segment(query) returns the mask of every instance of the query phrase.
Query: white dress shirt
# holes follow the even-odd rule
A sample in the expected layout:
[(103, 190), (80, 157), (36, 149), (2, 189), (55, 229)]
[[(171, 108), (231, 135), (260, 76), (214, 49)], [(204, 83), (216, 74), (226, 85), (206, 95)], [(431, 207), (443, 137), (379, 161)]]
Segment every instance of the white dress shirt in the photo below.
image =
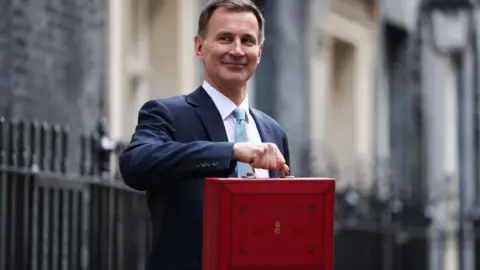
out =
[[(202, 85), (205, 90), (211, 98), (216, 106), (220, 114), (223, 121), (229, 142), (235, 142), (235, 118), (233, 114), (234, 109), (237, 108), (236, 104), (234, 103), (227, 97), (210, 85), (208, 82), (204, 81)], [(246, 126), (249, 142), (256, 143), (261, 143), (262, 141), (254, 119), (250, 113), (249, 106), (248, 97), (248, 93), (244, 100), (238, 107), (245, 109), (246, 113)], [(268, 178), (270, 173), (266, 170), (260, 169), (255, 169), (255, 174), (257, 178)]]

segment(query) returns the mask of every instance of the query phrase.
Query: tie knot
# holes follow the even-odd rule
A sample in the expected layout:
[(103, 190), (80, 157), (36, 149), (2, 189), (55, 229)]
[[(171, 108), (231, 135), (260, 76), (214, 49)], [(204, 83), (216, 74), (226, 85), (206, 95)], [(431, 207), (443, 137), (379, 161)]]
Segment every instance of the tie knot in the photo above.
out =
[(234, 111), (234, 115), (236, 120), (238, 121), (243, 120), (245, 120), (245, 115), (246, 113), (244, 109), (242, 108), (236, 108)]

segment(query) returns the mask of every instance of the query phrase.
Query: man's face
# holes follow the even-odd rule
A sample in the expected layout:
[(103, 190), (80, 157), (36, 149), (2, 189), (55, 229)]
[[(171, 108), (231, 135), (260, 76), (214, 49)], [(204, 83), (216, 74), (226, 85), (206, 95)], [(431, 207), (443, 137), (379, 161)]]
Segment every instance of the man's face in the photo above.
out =
[(259, 25), (257, 19), (253, 13), (249, 12), (239, 12), (231, 11), (225, 8), (219, 8), (213, 13), (203, 39), (197, 36), (195, 39), (195, 45), (197, 57), (203, 61), (206, 74), (209, 77), (217, 84), (237, 85), (241, 86), (245, 84), (255, 71), (260, 60), (262, 47), (259, 43)]

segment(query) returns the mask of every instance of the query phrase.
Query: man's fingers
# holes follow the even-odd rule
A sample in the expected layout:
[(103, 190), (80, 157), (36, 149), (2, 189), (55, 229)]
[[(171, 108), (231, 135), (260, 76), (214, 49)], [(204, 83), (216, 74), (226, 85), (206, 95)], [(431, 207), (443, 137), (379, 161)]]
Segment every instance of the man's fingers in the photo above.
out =
[(255, 157), (253, 164), (253, 165), (255, 168), (264, 169), (266, 165), (265, 164), (265, 156), (267, 155), (268, 151), (267, 147), (264, 145), (259, 145), (255, 147), (254, 154), (253, 154)]
[(280, 170), (284, 173), (289, 173), (289, 168), (285, 164), (285, 159), (276, 145), (271, 143), (267, 143), (263, 144), (254, 146), (252, 157), (252, 161), (251, 162), (255, 168), (269, 170)]
[(276, 146), (273, 144), (268, 144), (268, 169), (271, 170), (275, 170), (276, 168)]
[(283, 166), (286, 162), (283, 156), (278, 148), (277, 148), (275, 153), (276, 159), (275, 170), (281, 170)]
[(252, 154), (252, 158), (250, 162), (251, 163), (255, 164), (253, 165), (255, 166), (261, 161), (263, 154), (265, 150), (265, 148), (261, 145), (254, 145), (253, 148)]
[(290, 170), (288, 165), (286, 164), (284, 164), (281, 169), (281, 172), (286, 175), (287, 174), (289, 174)]

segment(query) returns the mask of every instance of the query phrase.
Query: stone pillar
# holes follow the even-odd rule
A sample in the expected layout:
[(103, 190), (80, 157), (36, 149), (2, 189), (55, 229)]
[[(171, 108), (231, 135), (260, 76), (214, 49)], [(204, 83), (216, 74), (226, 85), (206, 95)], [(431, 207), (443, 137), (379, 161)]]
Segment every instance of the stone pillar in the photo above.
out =
[(310, 126), (309, 111), (309, 64), (308, 60), (310, 47), (307, 35), (312, 24), (309, 23), (310, 1), (272, 0), (263, 0), (259, 4), (264, 13), (266, 21), (266, 39), (261, 62), (255, 77), (255, 98), (257, 107), (276, 119), (285, 130), (289, 138), (292, 174), (296, 176), (309, 176), (309, 165), (308, 158)]
[[(431, 212), (432, 224), (429, 229), (429, 245), (428, 243), (430, 262), (429, 269), (434, 270), (443, 269), (444, 246), (442, 234), (446, 229), (446, 217), (445, 213), (446, 207), (445, 196), (438, 197), (439, 191), (442, 195), (446, 192), (444, 177), (444, 131), (443, 127), (444, 123), (444, 93), (445, 81), (441, 78), (445, 78), (445, 60), (439, 57), (432, 49), (431, 43), (427, 42), (423, 42), (422, 53), (422, 90), (425, 114), (427, 157), (426, 175), (427, 179), (427, 185), (432, 205)], [(424, 37), (423, 40), (430, 40)]]
[(460, 247), (460, 259), (463, 266), (460, 270), (474, 270), (475, 252), (475, 242), (472, 219), (469, 216), (474, 205), (475, 187), (474, 181), (475, 181), (474, 173), (475, 159), (474, 132), (474, 94), (473, 83), (474, 79), (473, 66), (473, 58), (472, 51), (468, 49), (463, 57), (463, 62), (458, 74), (459, 108), (459, 132), (459, 172), (459, 202), (461, 206), (459, 210), (459, 219), (462, 219), (463, 226), (459, 229), (463, 232), (459, 235)]

